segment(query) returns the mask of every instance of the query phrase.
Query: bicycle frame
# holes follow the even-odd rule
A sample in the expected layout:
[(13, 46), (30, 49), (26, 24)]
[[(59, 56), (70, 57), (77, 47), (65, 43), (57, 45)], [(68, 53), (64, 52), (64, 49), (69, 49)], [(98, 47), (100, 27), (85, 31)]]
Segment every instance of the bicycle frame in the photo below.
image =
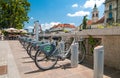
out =
[[(53, 55), (54, 56), (54, 54), (57, 52), (58, 54), (57, 55), (58, 57), (60, 56), (61, 58), (65, 59), (70, 52), (72, 44), (74, 44), (75, 43), (75, 37), (72, 43), (70, 46), (69, 49), (65, 51), (65, 50), (62, 52), (62, 50), (59, 44), (50, 56), (52, 56)], [(62, 41), (62, 40), (61, 40)], [(58, 51), (58, 52), (57, 51)], [(63, 54), (62, 53), (63, 53)], [(61, 55), (62, 54), (62, 55)]]

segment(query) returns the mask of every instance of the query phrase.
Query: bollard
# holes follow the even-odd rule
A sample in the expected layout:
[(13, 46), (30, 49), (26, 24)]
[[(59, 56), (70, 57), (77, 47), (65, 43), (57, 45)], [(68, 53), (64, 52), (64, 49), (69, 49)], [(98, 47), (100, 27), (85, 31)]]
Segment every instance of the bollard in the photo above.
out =
[(4, 40), (4, 35), (2, 33), (1, 38), (1, 40)]
[(78, 43), (74, 43), (76, 44), (72, 44), (71, 49), (71, 67), (77, 67), (78, 65)]
[(94, 48), (94, 78), (103, 78), (103, 74), (104, 66), (104, 47), (102, 46), (98, 46)]

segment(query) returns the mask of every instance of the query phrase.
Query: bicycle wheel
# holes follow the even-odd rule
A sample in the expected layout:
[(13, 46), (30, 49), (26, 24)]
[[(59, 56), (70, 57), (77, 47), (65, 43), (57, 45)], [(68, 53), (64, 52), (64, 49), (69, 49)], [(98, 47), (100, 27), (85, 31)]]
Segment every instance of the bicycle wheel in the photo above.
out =
[(26, 51), (27, 49), (28, 43), (26, 42), (24, 42), (23, 46)]
[(29, 51), (30, 52), (31, 45), (30, 43), (27, 47), (27, 54), (30, 55)]
[(29, 51), (29, 55), (34, 61), (35, 57), (35, 54), (37, 50), (37, 48), (33, 46), (31, 46)]
[(45, 53), (39, 50), (38, 50), (35, 55), (35, 63), (38, 68), (42, 70), (48, 70), (54, 67), (56, 64), (58, 60), (58, 57), (57, 56), (53, 56), (53, 55), (47, 57)]
[(79, 54), (78, 59), (79, 63), (82, 63), (85, 58), (86, 52), (85, 46), (82, 40), (79, 45)]

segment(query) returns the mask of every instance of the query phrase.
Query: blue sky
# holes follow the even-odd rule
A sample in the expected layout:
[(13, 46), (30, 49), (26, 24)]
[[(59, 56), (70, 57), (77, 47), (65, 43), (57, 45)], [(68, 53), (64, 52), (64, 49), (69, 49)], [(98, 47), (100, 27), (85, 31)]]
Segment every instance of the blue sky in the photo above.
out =
[(99, 10), (99, 18), (103, 16), (104, 12), (104, 6), (103, 2), (106, 0), (27, 0), (29, 1), (31, 5), (30, 10), (28, 16), (29, 14), (30, 20), (29, 18), (29, 23), (25, 23), (25, 27), (23, 28), (31, 30), (32, 29), (34, 25), (34, 21), (39, 20), (39, 22), (41, 25), (43, 30), (48, 29), (54, 25), (58, 24), (59, 23), (65, 23), (74, 24), (75, 26), (79, 26), (82, 22), (83, 16), (87, 14), (89, 19), (91, 19), (91, 13), (95, 3), (96, 3)]

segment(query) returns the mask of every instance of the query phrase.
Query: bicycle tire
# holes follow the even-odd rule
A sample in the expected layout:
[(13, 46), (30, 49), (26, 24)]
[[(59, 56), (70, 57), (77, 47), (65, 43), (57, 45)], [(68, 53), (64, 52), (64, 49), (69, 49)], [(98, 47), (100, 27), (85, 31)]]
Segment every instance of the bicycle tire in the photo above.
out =
[(30, 43), (27, 47), (27, 54), (29, 55), (31, 54), (29, 54), (31, 45)]
[(79, 45), (79, 52), (78, 61), (80, 65), (83, 61), (84, 61), (86, 53), (85, 45), (84, 44), (82, 40)]
[(28, 52), (30, 57), (32, 57), (30, 58), (34, 60), (35, 58), (35, 54), (37, 50), (36, 51), (35, 47), (31, 46), (29, 52)]
[[(56, 56), (51, 56), (53, 55), (49, 56), (45, 56), (47, 55), (43, 52), (39, 50), (38, 50), (35, 55), (35, 64), (39, 69), (44, 70), (48, 70), (53, 68), (56, 64), (58, 60), (58, 57)], [(47, 63), (43, 64), (41, 63), (48, 62), (50, 60), (54, 62), (52, 64), (48, 63), (47, 65)], [(40, 54), (43, 54), (43, 58), (39, 60), (38, 58), (41, 57)], [(54, 58), (56, 59), (50, 59), (51, 57)], [(39, 56), (38, 57), (38, 55), (39, 55)], [(47, 66), (48, 65), (50, 66)]]

